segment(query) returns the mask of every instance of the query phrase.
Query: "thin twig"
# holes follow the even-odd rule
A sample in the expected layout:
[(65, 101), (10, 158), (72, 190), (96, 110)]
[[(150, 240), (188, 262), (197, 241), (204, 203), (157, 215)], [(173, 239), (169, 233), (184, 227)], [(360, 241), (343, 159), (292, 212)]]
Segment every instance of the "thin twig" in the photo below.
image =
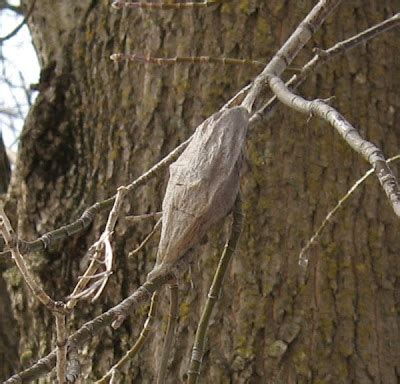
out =
[(0, 37), (0, 45), (5, 41), (15, 36), (27, 22), (32, 13), (33, 12), (36, 1), (37, 0), (33, 0), (33, 1), (26, 15), (23, 19), (20, 24), (19, 24), (10, 32), (6, 35), (2, 37)]
[(170, 306), (168, 316), (167, 330), (165, 335), (161, 360), (159, 371), (157, 379), (157, 384), (164, 384), (166, 379), (168, 365), (168, 361), (170, 356), (175, 330), (178, 314), (178, 286), (175, 278), (172, 284), (169, 285), (170, 293)]
[(160, 210), (159, 212), (155, 212), (146, 214), (136, 215), (131, 215), (125, 216), (125, 220), (129, 222), (129, 223), (133, 223), (147, 219), (153, 218), (157, 218), (158, 219), (162, 216), (162, 212)]
[(136, 247), (133, 251), (129, 252), (128, 257), (131, 257), (135, 255), (143, 249), (144, 247), (156, 232), (160, 227), (162, 222), (162, 218), (160, 218), (157, 222), (153, 229), (145, 238), (140, 244), (137, 248)]
[(192, 351), (187, 384), (195, 384), (200, 376), (200, 372), (204, 351), (206, 336), (208, 325), (214, 306), (220, 295), (225, 274), (230, 261), (237, 247), (243, 224), (243, 215), (241, 205), (241, 199), (238, 195), (233, 212), (233, 220), (230, 238), (226, 244), (215, 274), (212, 284), (210, 288), (205, 307), (204, 307), (196, 333), (194, 345)]
[(95, 301), (99, 297), (105, 286), (112, 271), (113, 255), (112, 248), (110, 243), (110, 239), (113, 232), (122, 207), (122, 204), (126, 195), (129, 190), (125, 187), (120, 187), (118, 189), (116, 198), (113, 207), (110, 212), (106, 225), (105, 229), (103, 233), (100, 237), (96, 245), (96, 249), (103, 248), (104, 250), (104, 261), (106, 269), (104, 275), (101, 279), (102, 283), (92, 300)]
[(147, 319), (146, 320), (142, 330), (139, 337), (131, 349), (113, 366), (109, 370), (102, 378), (98, 380), (95, 384), (103, 384), (107, 383), (107, 380), (111, 378), (113, 373), (114, 372), (122, 368), (126, 363), (134, 358), (143, 346), (147, 338), (152, 331), (155, 318), (156, 314), (156, 310), (159, 294), (157, 291), (153, 293)]
[[(374, 168), (370, 168), (361, 178), (357, 180), (341, 199), (338, 202), (333, 209), (330, 210), (318, 228), (305, 245), (301, 250), (298, 257), (300, 265), (308, 265), (308, 255), (305, 254), (309, 249), (317, 240), (327, 225), (344, 204), (358, 188), (362, 184), (374, 173)], [(400, 155), (397, 155), (387, 160), (387, 164), (388, 163), (394, 162), (400, 159)]]
[(115, 53), (110, 56), (110, 59), (116, 62), (125, 61), (132, 61), (140, 63), (144, 63), (160, 65), (175, 65), (180, 63), (185, 64), (211, 64), (234, 65), (249, 65), (259, 67), (264, 67), (265, 63), (256, 60), (240, 59), (224, 57), (200, 56), (188, 56), (166, 57), (164, 58), (160, 57), (144, 56), (136, 54)]
[(231, 1), (233, 0), (205, 0), (201, 2), (192, 2), (160, 3), (140, 2), (136, 2), (121, 0), (113, 2), (112, 7), (117, 9), (126, 8), (156, 9), (157, 10), (176, 10), (183, 9), (204, 8), (215, 5)]
[(0, 230), (7, 246), (11, 253), (14, 261), (24, 279), (36, 298), (52, 312), (64, 313), (65, 309), (63, 303), (57, 302), (52, 299), (36, 281), (25, 262), (18, 248), (18, 241), (14, 231), (2, 205), (0, 205)]

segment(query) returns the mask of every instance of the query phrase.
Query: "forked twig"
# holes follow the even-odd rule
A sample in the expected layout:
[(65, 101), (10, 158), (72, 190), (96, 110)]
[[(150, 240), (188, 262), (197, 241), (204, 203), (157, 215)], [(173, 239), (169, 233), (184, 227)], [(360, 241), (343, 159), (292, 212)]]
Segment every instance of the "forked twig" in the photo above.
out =
[(233, 220), (230, 238), (226, 244), (213, 279), (209, 292), (205, 306), (203, 310), (199, 324), (197, 329), (189, 367), (187, 384), (195, 384), (200, 376), (200, 372), (204, 351), (206, 336), (208, 325), (214, 306), (220, 295), (225, 274), (230, 261), (237, 247), (243, 224), (243, 217), (240, 194), (238, 196), (233, 211)]
[[(110, 239), (115, 227), (124, 198), (128, 191), (126, 187), (120, 187), (118, 190), (113, 207), (110, 212), (104, 231), (99, 238), (90, 248), (88, 253), (92, 255), (92, 259), (84, 274), (79, 280), (69, 298), (67, 305), (67, 309), (72, 309), (77, 303), (80, 298), (87, 297), (95, 293), (92, 301), (96, 300), (99, 296), (104, 288), (112, 271), (113, 254)], [(106, 268), (105, 271), (100, 274), (96, 274), (100, 263), (104, 263)], [(87, 284), (95, 278), (100, 278), (86, 289)], [(104, 261), (102, 260), (104, 253)]]
[(14, 231), (2, 205), (0, 205), (0, 230), (4, 239), (23, 278), (33, 293), (37, 300), (43, 304), (55, 316), (56, 326), (57, 347), (56, 351), (57, 359), (57, 377), (60, 384), (65, 383), (67, 362), (66, 355), (67, 355), (66, 340), (67, 336), (65, 323), (66, 317), (66, 309), (64, 303), (54, 301), (37, 282), (26, 264), (18, 248), (18, 242)]

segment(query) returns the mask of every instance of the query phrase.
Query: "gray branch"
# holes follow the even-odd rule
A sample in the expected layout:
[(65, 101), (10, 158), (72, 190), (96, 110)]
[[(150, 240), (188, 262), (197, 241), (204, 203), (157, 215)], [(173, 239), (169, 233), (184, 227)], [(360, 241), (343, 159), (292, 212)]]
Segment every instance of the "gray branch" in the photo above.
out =
[(357, 130), (335, 109), (322, 100), (318, 99), (309, 101), (295, 94), (290, 90), (279, 77), (270, 74), (268, 77), (268, 82), (271, 89), (282, 103), (299, 112), (305, 114), (317, 116), (324, 120), (334, 127), (352, 149), (359, 154), (372, 165), (379, 180), (385, 192), (388, 197), (397, 216), (400, 216), (400, 192), (397, 180), (387, 163), (381, 150), (373, 144), (361, 137)]

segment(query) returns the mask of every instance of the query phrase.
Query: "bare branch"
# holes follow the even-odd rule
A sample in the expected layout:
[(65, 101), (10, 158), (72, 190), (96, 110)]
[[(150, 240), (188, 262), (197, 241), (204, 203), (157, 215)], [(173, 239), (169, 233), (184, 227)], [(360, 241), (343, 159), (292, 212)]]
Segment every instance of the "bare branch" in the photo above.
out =
[(118, 370), (122, 368), (128, 361), (133, 359), (137, 354), (143, 346), (149, 335), (153, 330), (153, 325), (155, 318), (156, 314), (156, 310), (159, 294), (157, 291), (153, 293), (152, 297), (149, 311), (148, 316), (145, 322), (142, 330), (138, 339), (130, 350), (113, 366), (109, 370), (100, 380), (99, 380), (94, 384), (103, 384), (107, 383), (107, 379), (111, 378), (113, 373)]
[(37, 0), (33, 0), (33, 1), (29, 9), (24, 18), (21, 22), (16, 28), (6, 35), (2, 37), (0, 37), (0, 45), (5, 41), (11, 38), (17, 34), (20, 30), (27, 22), (32, 13), (33, 12), (36, 1)]
[(145, 238), (140, 244), (140, 245), (128, 254), (128, 257), (131, 257), (135, 255), (143, 249), (144, 247), (156, 232), (160, 227), (162, 222), (162, 218), (160, 218), (157, 222), (153, 229)]
[[(134, 306), (149, 300), (153, 293), (158, 290), (164, 285), (175, 277), (167, 271), (166, 273), (160, 274), (152, 280), (148, 280), (128, 297), (120, 303), (92, 320), (87, 322), (68, 338), (67, 346), (71, 344), (77, 348), (88, 343), (91, 339), (102, 331), (106, 327), (117, 321), (118, 325), (121, 320), (126, 318), (131, 313)], [(19, 373), (14, 375), (4, 382), (4, 384), (10, 384), (31, 381), (36, 379), (51, 371), (54, 367), (56, 363), (56, 352), (53, 351), (29, 368)], [(183, 260), (179, 267), (185, 268), (185, 260)]]
[(242, 205), (240, 195), (238, 195), (233, 212), (233, 220), (231, 232), (229, 239), (226, 244), (218, 265), (212, 284), (210, 288), (205, 306), (202, 312), (201, 318), (197, 329), (190, 362), (190, 366), (188, 372), (188, 379), (187, 384), (195, 384), (199, 378), (206, 338), (206, 334), (209, 322), (214, 306), (220, 295), (225, 274), (228, 267), (229, 263), (237, 248), (240, 236), (242, 230), (244, 217), (243, 218)]
[(140, 63), (144, 63), (160, 65), (175, 65), (180, 63), (185, 64), (211, 64), (234, 65), (249, 65), (259, 67), (264, 67), (265, 63), (256, 60), (240, 59), (224, 57), (202, 56), (192, 56), (160, 57), (144, 56), (135, 54), (115, 53), (110, 56), (110, 59), (116, 62), (125, 61), (131, 61)]
[(358, 132), (340, 113), (323, 101), (318, 99), (311, 101), (306, 100), (290, 91), (279, 77), (272, 75), (268, 75), (268, 82), (271, 89), (282, 103), (301, 113), (318, 116), (334, 127), (352, 149), (359, 154), (373, 166), (376, 174), (397, 216), (400, 216), (400, 192), (397, 180), (387, 163), (381, 150), (373, 144), (362, 138)]
[[(47, 248), (89, 227), (93, 220), (96, 214), (103, 210), (111, 208), (114, 203), (116, 195), (97, 203), (86, 209), (79, 219), (71, 223), (49, 232), (43, 235), (39, 238), (31, 242), (18, 239), (18, 245), (19, 251), (23, 254), (35, 251), (39, 251)], [(131, 192), (145, 184), (153, 177), (157, 175), (178, 158), (189, 143), (191, 139), (191, 137), (173, 150), (159, 162), (138, 178), (125, 187)]]
[(64, 313), (65, 309), (63, 303), (57, 302), (50, 298), (40, 285), (35, 280), (24, 260), (18, 248), (18, 242), (14, 231), (2, 205), (0, 205), (0, 230), (7, 246), (10, 251), (15, 262), (25, 281), (37, 299), (52, 312), (59, 313)]
[(278, 77), (287, 68), (299, 52), (310, 39), (330, 13), (332, 11), (338, 6), (341, 0), (320, 0), (317, 4), (300, 24), (285, 43), (274, 56), (262, 72), (254, 81), (250, 90), (241, 105), (251, 111), (255, 100), (261, 92), (268, 80), (268, 76), (272, 74)]
[(57, 355), (56, 362), (56, 368), (57, 374), (58, 384), (64, 384), (66, 381), (67, 359), (67, 348), (66, 344), (67, 340), (66, 323), (66, 318), (65, 314), (55, 313), (56, 327), (57, 347), (56, 351)]
[[(384, 32), (388, 31), (395, 27), (400, 25), (400, 12), (382, 22), (352, 37), (337, 43), (327, 50), (316, 49), (317, 53), (309, 62), (304, 65), (299, 74), (294, 75), (286, 84), (286, 86), (293, 90), (297, 89), (303, 82), (323, 64), (327, 63), (336, 57), (342, 55), (352, 49), (378, 36)], [(264, 121), (271, 116), (271, 113), (278, 103), (278, 99), (274, 95), (264, 106), (254, 113), (250, 120), (250, 124), (254, 124), (262, 120)]]
[(233, 0), (205, 0), (201, 2), (187, 2), (165, 3), (136, 2), (121, 0), (113, 2), (112, 7), (117, 9), (126, 8), (140, 8), (145, 9), (168, 10), (188, 9), (199, 8), (205, 8), (211, 6), (231, 1)]

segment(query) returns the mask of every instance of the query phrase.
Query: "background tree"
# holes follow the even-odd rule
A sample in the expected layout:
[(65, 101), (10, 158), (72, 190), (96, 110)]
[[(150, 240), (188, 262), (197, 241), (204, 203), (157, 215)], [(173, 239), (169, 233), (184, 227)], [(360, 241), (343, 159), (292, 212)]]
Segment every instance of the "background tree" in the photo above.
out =
[[(208, 349), (203, 362), (203, 382), (260, 383), (397, 383), (400, 376), (399, 290), (398, 235), (399, 223), (376, 179), (368, 182), (366, 188), (358, 191), (310, 251), (309, 278), (305, 284), (299, 283), (298, 254), (333, 205), (368, 168), (365, 162), (326, 124), (281, 106), (272, 119), (253, 128), (249, 135), (242, 191), (246, 219), (238, 253), (232, 263), (208, 333)], [(207, 55), (257, 59), (267, 63), (315, 3), (310, 1), (242, 0), (200, 9), (180, 11), (112, 10), (108, 2), (92, 1), (68, 2), (41, 0), (35, 5), (29, 23), (42, 68), (39, 96), (29, 113), (21, 138), (18, 160), (9, 191), (7, 210), (20, 237), (28, 240), (77, 218), (88, 206), (115, 193), (117, 186), (128, 184), (185, 139), (202, 120), (216, 111), (238, 90), (258, 73), (255, 68), (223, 65), (188, 66), (183, 64), (161, 67), (131, 63), (114, 64), (108, 59), (113, 52), (134, 52), (158, 56)], [(398, 130), (400, 70), (396, 50), (399, 44), (399, 35), (394, 30), (321, 68), (298, 91), (309, 99), (336, 97), (331, 103), (368, 138), (391, 156), (398, 153), (400, 135)], [(3, 271), (15, 322), (2, 322), (3, 334), (19, 333), (18, 353), (15, 335), (12, 344), (0, 343), (0, 349), (7, 358), (1, 372), (4, 376), (31, 363), (54, 347), (53, 316), (34, 299), (15, 268), (5, 261)], [(137, 224), (126, 218), (119, 219), (114, 236), (115, 270), (100, 300), (96, 304), (79, 303), (68, 326), (75, 328), (122, 300), (143, 281), (153, 265), (157, 247), (157, 237), (132, 258), (127, 255), (153, 228), (155, 220)], [(179, 317), (174, 347), (171, 353), (168, 382), (183, 381), (199, 316), (228, 230), (220, 225), (198, 249), (198, 258), (179, 285), (180, 296)], [(90, 229), (42, 253), (29, 254), (28, 261), (52, 297), (63, 300), (89, 261), (82, 256), (103, 230), (106, 215), (98, 215)], [(312, 55), (312, 47), (326, 48), (394, 14), (400, 8), (399, 0), (343, 2), (299, 55), (292, 67), (301, 67)], [(102, 376), (137, 339), (147, 307), (133, 313), (117, 331), (108, 330), (94, 339), (79, 353), (86, 382)], [(154, 335), (137, 358), (126, 367), (120, 382), (152, 382), (158, 366), (168, 302), (163, 297)], [(166, 174), (128, 196), (123, 210), (128, 215), (160, 211)], [(31, 0), (21, 2), (29, 10)]]

